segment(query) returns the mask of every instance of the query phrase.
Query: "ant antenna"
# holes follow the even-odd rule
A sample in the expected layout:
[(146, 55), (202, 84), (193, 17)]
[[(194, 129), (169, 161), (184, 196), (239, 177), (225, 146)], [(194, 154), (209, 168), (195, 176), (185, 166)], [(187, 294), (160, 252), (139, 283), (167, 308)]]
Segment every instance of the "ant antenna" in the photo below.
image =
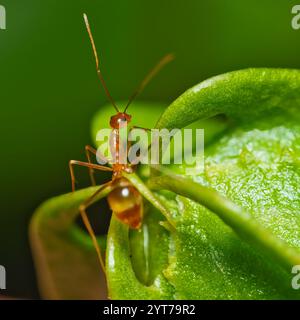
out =
[(110, 94), (103, 77), (101, 72), (99, 64), (99, 60), (98, 56), (97, 51), (93, 37), (90, 27), (87, 15), (84, 13), (83, 15), (86, 27), (88, 32), (92, 47), (96, 63), (96, 68), (98, 76), (101, 82), (104, 89), (109, 100), (112, 104), (117, 112), (119, 112), (119, 110), (111, 95)]
[(168, 54), (162, 58), (153, 68), (147, 75), (139, 85), (135, 91), (129, 99), (129, 100), (125, 108), (124, 113), (125, 113), (132, 102), (144, 89), (146, 86), (150, 81), (166, 64), (170, 62), (174, 59), (174, 55), (172, 54)]

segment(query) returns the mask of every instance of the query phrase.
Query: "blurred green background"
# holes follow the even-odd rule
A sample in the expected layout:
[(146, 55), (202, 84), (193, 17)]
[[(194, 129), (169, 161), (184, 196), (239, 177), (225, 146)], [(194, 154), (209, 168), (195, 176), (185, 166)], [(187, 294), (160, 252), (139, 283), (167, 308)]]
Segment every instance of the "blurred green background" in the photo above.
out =
[(208, 77), (233, 70), (250, 67), (279, 67), (300, 68), (300, 32), (291, 28), (291, 7), (299, 1), (277, 0), (187, 0), (183, 1), (151, 0), (106, 1), (102, 0), (43, 0), (0, 0), (0, 4), (7, 8), (7, 31), (0, 30), (0, 69), (1, 123), (0, 127), (1, 155), (0, 262), (7, 270), (7, 294), (20, 297), (38, 297), (27, 236), (29, 220), (35, 208), (43, 201), (53, 196), (70, 191), (70, 180), (68, 170), (68, 159), (84, 159), (84, 145), (91, 142), (90, 133), (90, 121), (92, 116), (106, 100), (103, 90), (99, 89), (92, 53), (82, 18), (83, 11), (89, 15), (98, 49), (101, 53), (102, 69), (108, 85), (115, 100), (126, 99), (151, 66), (165, 53), (172, 52), (176, 53), (176, 60), (153, 81), (142, 95), (142, 100), (170, 102), (187, 88)]

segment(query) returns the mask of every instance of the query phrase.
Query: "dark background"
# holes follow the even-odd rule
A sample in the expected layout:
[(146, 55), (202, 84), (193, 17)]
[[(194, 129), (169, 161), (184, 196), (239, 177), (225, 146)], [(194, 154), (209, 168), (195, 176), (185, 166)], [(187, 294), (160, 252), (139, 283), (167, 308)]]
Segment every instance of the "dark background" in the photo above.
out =
[(150, 67), (165, 53), (174, 52), (178, 59), (152, 82), (142, 96), (144, 100), (170, 102), (187, 88), (210, 76), (233, 70), (250, 67), (300, 67), (300, 32), (291, 28), (291, 8), (298, 1), (278, 0), (189, 0), (182, 1), (168, 0), (128, 0), (124, 1), (84, 0), (0, 0), (0, 4), (5, 6), (7, 11), (7, 31), (0, 30), (0, 85), (1, 123), (0, 127), (1, 157), (0, 261), (7, 269), (7, 294), (20, 297), (38, 297), (28, 241), (28, 223), (35, 208), (46, 199), (71, 190), (67, 164), (69, 159), (84, 159), (83, 145), (91, 142), (90, 133), (90, 118), (106, 100), (103, 91), (99, 89), (90, 46), (82, 18), (82, 12), (88, 13), (101, 59), (105, 78), (115, 99), (126, 99)]

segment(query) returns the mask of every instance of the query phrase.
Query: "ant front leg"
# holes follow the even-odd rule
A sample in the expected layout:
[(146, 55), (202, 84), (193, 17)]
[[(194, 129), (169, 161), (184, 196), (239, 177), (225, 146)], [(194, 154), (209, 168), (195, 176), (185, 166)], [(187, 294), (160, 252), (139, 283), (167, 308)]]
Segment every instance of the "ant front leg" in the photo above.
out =
[(103, 166), (101, 165), (93, 164), (88, 162), (84, 162), (75, 160), (70, 160), (69, 165), (70, 172), (72, 184), (72, 189), (73, 193), (75, 190), (75, 185), (76, 181), (74, 171), (74, 165), (76, 165), (86, 167), (90, 169), (93, 169), (103, 171), (108, 171), (112, 172), (113, 171), (112, 168)]
[[(90, 146), (91, 145), (86, 145), (85, 148), (86, 155), (88, 162), (88, 163), (92, 164), (90, 155), (93, 154), (96, 156), (97, 154), (97, 150)], [(89, 169), (89, 173), (91, 182), (94, 187), (96, 184), (94, 172), (94, 169), (90, 168)]]
[(139, 129), (150, 132), (151, 130), (152, 129), (137, 126), (132, 126), (131, 129)]
[[(90, 155), (92, 154), (99, 157), (105, 162), (109, 164), (112, 162), (102, 154), (101, 154), (94, 148), (89, 145), (86, 145), (85, 148), (86, 155), (88, 162), (88, 163), (92, 163)], [(94, 174), (94, 170), (93, 168), (89, 168), (89, 173), (92, 185), (95, 186), (96, 184), (95, 176)]]

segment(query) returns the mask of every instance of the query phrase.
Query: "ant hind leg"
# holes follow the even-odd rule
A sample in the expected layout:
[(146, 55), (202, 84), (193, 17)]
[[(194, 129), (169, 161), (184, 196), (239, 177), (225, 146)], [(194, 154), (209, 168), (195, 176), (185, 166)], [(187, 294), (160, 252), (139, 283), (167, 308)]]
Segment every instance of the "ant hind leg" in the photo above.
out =
[(86, 200), (80, 205), (79, 209), (81, 216), (83, 222), (91, 238), (96, 251), (97, 255), (101, 268), (105, 275), (105, 264), (102, 256), (100, 247), (97, 241), (97, 239), (94, 231), (92, 227), (86, 212), (87, 208), (91, 205), (100, 192), (104, 191), (107, 188), (111, 186), (111, 181), (101, 186), (91, 197)]

